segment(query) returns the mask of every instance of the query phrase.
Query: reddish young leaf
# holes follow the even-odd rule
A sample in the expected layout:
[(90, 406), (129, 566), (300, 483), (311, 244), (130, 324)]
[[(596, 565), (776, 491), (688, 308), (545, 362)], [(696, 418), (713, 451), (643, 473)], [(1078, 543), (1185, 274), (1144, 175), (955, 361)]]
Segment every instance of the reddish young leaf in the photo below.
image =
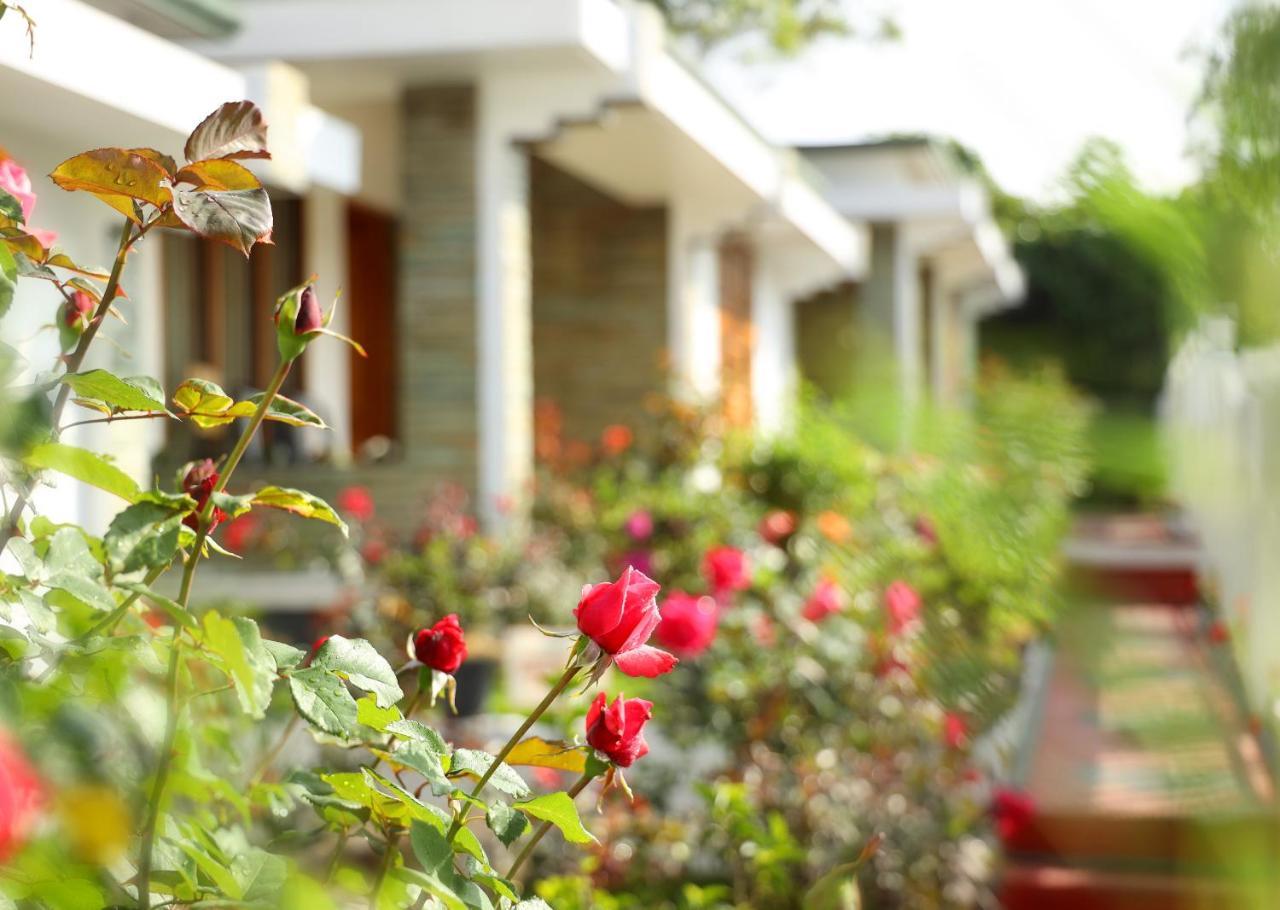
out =
[(68, 191), (80, 190), (89, 192), (134, 221), (139, 221), (132, 199), (148, 203), (160, 208), (170, 203), (170, 190), (164, 185), (168, 175), (160, 164), (136, 151), (114, 148), (104, 148), (88, 151), (62, 162), (50, 175), (55, 184)]
[(187, 161), (194, 162), (220, 158), (270, 158), (266, 140), (267, 126), (259, 108), (249, 100), (225, 103), (213, 112), (193, 130), (187, 140), (184, 151)]

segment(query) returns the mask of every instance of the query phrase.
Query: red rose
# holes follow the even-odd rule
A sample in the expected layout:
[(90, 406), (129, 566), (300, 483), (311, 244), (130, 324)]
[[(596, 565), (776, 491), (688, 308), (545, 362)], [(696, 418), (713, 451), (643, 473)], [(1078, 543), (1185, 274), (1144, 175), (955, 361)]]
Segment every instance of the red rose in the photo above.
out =
[(655, 677), (670, 671), (677, 662), (675, 656), (646, 644), (660, 621), (660, 614), (655, 599), (660, 586), (638, 570), (627, 566), (616, 582), (585, 586), (581, 599), (574, 612), (579, 630), (588, 637), (606, 654), (611, 656), (621, 672), (631, 676)]
[(946, 746), (950, 749), (957, 750), (963, 747), (968, 738), (968, 727), (963, 715), (956, 712), (949, 711), (944, 714), (943, 725), (943, 736)]
[(833, 613), (838, 613), (844, 608), (845, 602), (844, 593), (835, 582), (828, 578), (823, 578), (818, 583), (805, 605), (803, 612), (804, 617), (810, 621), (816, 623)]
[(661, 609), (661, 618), (656, 630), (656, 638), (663, 645), (681, 657), (695, 657), (707, 649), (715, 639), (717, 628), (717, 606), (713, 598), (705, 596), (697, 597), (681, 592), (673, 592), (665, 601)]
[(417, 631), (411, 636), (411, 656), (432, 669), (451, 674), (456, 672), (467, 656), (467, 649), (463, 632), (456, 614), (449, 614), (430, 628), (424, 628)]
[(610, 706), (605, 695), (602, 691), (593, 702), (586, 717), (586, 738), (589, 745), (620, 767), (630, 767), (635, 761), (648, 753), (648, 746), (643, 737), (643, 727), (652, 715), (652, 703), (642, 699), (627, 699), (619, 695)]
[(761, 521), (758, 528), (759, 535), (767, 542), (776, 546), (783, 546), (796, 530), (796, 519), (793, 513), (783, 510), (775, 510), (768, 513)]
[(1217, 645), (1225, 644), (1230, 638), (1230, 632), (1227, 625), (1220, 619), (1216, 619), (1208, 626), (1208, 638), (1211, 643)]
[(719, 597), (730, 592), (747, 589), (751, 584), (746, 556), (741, 550), (727, 546), (720, 546), (710, 550), (705, 554), (703, 562), (703, 574), (712, 590)]
[[(203, 511), (219, 479), (213, 460), (207, 458), (193, 464), (186, 473), (183, 482), (184, 492), (196, 500), (196, 508), (183, 519), (183, 523), (194, 530), (198, 530), (200, 515)], [(227, 513), (216, 505), (212, 511), (208, 530), (211, 535), (219, 524), (227, 519)]]
[(900, 634), (914, 624), (918, 620), (922, 605), (920, 597), (911, 586), (904, 581), (896, 580), (886, 589), (885, 602), (889, 629), (892, 634)]
[(338, 495), (337, 502), (339, 509), (362, 523), (366, 523), (373, 519), (375, 512), (374, 500), (368, 488), (363, 486), (354, 485), (345, 488)]
[(1007, 844), (1026, 832), (1034, 819), (1036, 808), (1031, 796), (1022, 791), (1005, 788), (997, 788), (993, 794), (991, 810), (1000, 839)]
[(306, 667), (310, 666), (314, 658), (329, 640), (330, 635), (324, 634), (315, 639), (309, 651), (302, 662), (302, 666)]
[(18, 744), (5, 733), (0, 730), (0, 862), (7, 860), (21, 847), (35, 821), (44, 802), (44, 789), (36, 773)]

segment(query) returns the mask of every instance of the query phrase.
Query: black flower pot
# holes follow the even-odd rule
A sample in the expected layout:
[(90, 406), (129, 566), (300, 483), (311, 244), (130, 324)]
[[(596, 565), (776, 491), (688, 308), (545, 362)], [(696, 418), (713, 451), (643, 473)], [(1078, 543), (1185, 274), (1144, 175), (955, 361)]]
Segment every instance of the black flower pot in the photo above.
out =
[(455, 674), (456, 686), (456, 708), (459, 717), (471, 717), (481, 713), (487, 702), (498, 671), (498, 661), (488, 657), (473, 657), (464, 661)]

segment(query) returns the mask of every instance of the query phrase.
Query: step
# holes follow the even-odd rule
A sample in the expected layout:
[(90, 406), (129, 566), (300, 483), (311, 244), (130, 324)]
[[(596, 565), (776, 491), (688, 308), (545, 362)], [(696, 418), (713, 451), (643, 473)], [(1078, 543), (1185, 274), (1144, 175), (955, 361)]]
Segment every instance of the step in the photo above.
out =
[(1279, 905), (1260, 894), (1260, 887), (1249, 888), (1233, 882), (1185, 875), (1103, 870), (1054, 865), (1012, 863), (1003, 872), (998, 891), (1003, 910), (1259, 910)]

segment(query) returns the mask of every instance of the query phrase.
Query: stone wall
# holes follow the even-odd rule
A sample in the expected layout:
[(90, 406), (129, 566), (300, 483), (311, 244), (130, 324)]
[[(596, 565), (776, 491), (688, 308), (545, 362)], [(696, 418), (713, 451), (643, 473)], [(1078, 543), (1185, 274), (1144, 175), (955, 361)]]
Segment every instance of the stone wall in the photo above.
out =
[(666, 390), (664, 363), (667, 334), (666, 213), (661, 207), (633, 208), (615, 200), (536, 157), (530, 164), (533, 285), (534, 394), (540, 405), (550, 402), (560, 411), (566, 438), (596, 441), (604, 427), (616, 423), (642, 423), (646, 395)]

